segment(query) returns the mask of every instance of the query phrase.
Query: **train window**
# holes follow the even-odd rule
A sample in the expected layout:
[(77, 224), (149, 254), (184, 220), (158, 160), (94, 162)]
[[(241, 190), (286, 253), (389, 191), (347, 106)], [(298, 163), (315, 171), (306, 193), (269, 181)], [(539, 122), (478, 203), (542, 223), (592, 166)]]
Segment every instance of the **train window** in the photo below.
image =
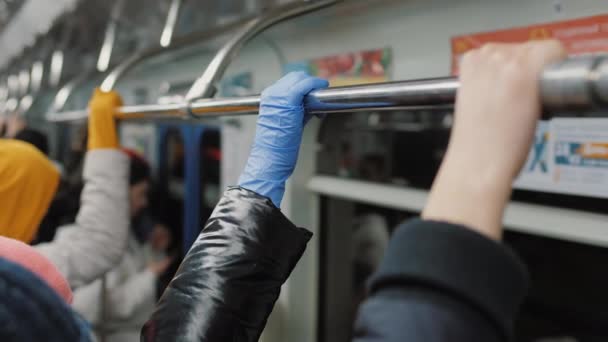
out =
[(191, 33), (204, 31), (212, 28), (227, 21), (236, 19), (243, 16), (242, 12), (244, 7), (240, 6), (237, 1), (233, 2), (204, 2), (192, 0), (187, 0), (183, 2), (175, 32), (177, 36), (184, 35)]
[[(324, 121), (319, 137), (320, 148), (317, 154), (317, 172), (320, 177), (338, 183), (358, 184), (377, 189), (404, 189), (418, 196), (410, 211), (403, 210), (407, 205), (388, 205), (389, 200), (379, 203), (361, 197), (315, 190), (322, 194), (320, 204), (320, 236), (318, 341), (350, 341), (356, 311), (365, 294), (364, 282), (375, 269), (392, 232), (403, 221), (418, 214), (424, 203), (424, 195), (429, 188), (438, 169), (447, 145), (452, 118), (450, 113), (420, 111), (419, 112), (364, 113), (349, 115), (333, 115)], [(532, 289), (524, 305), (516, 326), (518, 342), (575, 341), (608, 341), (608, 296), (604, 293), (608, 283), (608, 274), (602, 270), (608, 262), (608, 249), (579, 243), (507, 230), (505, 240), (522, 258), (529, 268), (532, 281)], [(566, 208), (606, 214), (607, 200), (587, 197), (517, 190), (513, 194), (514, 201), (537, 204), (546, 207)], [(342, 185), (340, 191), (347, 192)]]
[(448, 141), (451, 118), (451, 113), (419, 112), (362, 113), (345, 116), (335, 115), (327, 120), (322, 127), (320, 140), (322, 147), (318, 155), (319, 173), (341, 177), (377, 182), (404, 185), (420, 188), (429, 188), (442, 159)]
[(608, 341), (608, 295), (605, 290), (608, 286), (608, 274), (603, 267), (608, 261), (608, 249), (507, 231), (505, 235), (505, 242), (512, 247), (525, 262), (531, 275), (531, 290), (518, 319), (517, 326), (518, 341), (538, 341), (544, 338), (569, 338), (573, 341)]
[[(603, 271), (608, 261), (608, 249), (507, 231), (505, 235), (505, 242), (517, 252), (529, 269), (531, 276), (531, 291), (524, 304), (516, 325), (517, 342), (562, 341), (565, 337), (569, 341), (604, 341), (608, 339), (608, 295), (605, 290), (608, 286), (608, 273)], [(376, 268), (387, 244), (390, 235), (399, 224), (418, 213), (395, 210), (323, 196), (321, 230), (319, 318), (319, 341), (351, 341), (351, 333), (358, 306), (365, 297), (365, 282)]]
[[(452, 116), (451, 112), (424, 111), (406, 112), (395, 111), (388, 113), (361, 113), (353, 115), (334, 115), (324, 122), (320, 134), (320, 143), (322, 147), (318, 153), (318, 174), (375, 182), (421, 189), (429, 189), (443, 157), (449, 138)], [(513, 195), (515, 201), (600, 213), (605, 213), (608, 206), (608, 199), (594, 198), (584, 196), (568, 195), (516, 189)]]
[(222, 152), (221, 153), (220, 130), (207, 129), (204, 133), (200, 143), (200, 150), (201, 156), (200, 161), (201, 183), (201, 215), (200, 220), (205, 223), (211, 214), (221, 195), (220, 174), (220, 167)]
[(205, 31), (223, 25), (229, 24), (262, 12), (263, 10), (289, 2), (284, 0), (248, 0), (207, 2), (192, 0), (185, 0), (182, 6), (175, 32), (177, 36), (186, 35), (190, 33)]
[(112, 54), (108, 65), (112, 65), (127, 57), (137, 50), (158, 44), (164, 26), (171, 2), (170, 0), (166, 0), (151, 2), (144, 0), (131, 0), (124, 2), (124, 7), (117, 21), (116, 35), (116, 39)]
[(322, 201), (320, 242), (319, 287), (319, 342), (342, 342), (351, 341), (351, 334), (354, 320), (359, 305), (365, 297), (365, 284), (367, 279), (376, 269), (383, 255), (393, 229), (398, 223), (416, 214), (400, 212), (380, 207), (326, 197)]

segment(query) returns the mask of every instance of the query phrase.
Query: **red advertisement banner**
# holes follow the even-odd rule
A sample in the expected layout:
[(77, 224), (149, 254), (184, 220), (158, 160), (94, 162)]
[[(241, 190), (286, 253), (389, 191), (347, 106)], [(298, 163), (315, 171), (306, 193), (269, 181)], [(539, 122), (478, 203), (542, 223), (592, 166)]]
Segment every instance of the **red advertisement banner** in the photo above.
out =
[(452, 37), (451, 41), (452, 53), (452, 70), (453, 74), (457, 74), (460, 60), (466, 52), (480, 47), (489, 42), (499, 42), (508, 43), (523, 42), (532, 40), (553, 39), (558, 39), (564, 44), (569, 54), (573, 55), (602, 52), (608, 52), (608, 15), (599, 15), (596, 16), (572, 20), (549, 23), (503, 30), (470, 34)]

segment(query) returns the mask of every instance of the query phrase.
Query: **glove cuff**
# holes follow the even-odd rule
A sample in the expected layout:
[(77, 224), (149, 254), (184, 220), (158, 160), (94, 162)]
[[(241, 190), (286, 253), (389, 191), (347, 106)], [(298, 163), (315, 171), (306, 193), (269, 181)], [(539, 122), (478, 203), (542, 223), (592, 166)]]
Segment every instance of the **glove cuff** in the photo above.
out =
[(279, 208), (284, 194), (286, 182), (293, 172), (298, 158), (298, 149), (278, 149), (265, 146), (256, 143), (253, 147), (245, 169), (241, 175), (238, 185), (244, 188), (271, 199), (275, 206)]

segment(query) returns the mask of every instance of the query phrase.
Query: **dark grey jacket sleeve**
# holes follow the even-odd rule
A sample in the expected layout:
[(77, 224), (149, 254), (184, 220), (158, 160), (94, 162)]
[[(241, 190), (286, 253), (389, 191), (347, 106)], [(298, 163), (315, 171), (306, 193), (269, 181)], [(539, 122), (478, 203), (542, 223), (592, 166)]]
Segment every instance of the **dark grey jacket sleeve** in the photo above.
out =
[(429, 342), (499, 342), (512, 340), (514, 319), (527, 290), (528, 277), (524, 266), (509, 249), (465, 227), (439, 222), (415, 220), (405, 224), (398, 229), (392, 239), (383, 262), (370, 282), (370, 296), (360, 309), (356, 325), (354, 342), (391, 342), (406, 341)]
[(227, 190), (158, 303), (155, 312), (142, 330), (142, 341), (219, 342), (227, 341), (250, 342), (258, 341), (283, 285), (303, 253), (312, 234), (306, 230), (295, 226), (268, 199), (250, 191), (238, 187)]

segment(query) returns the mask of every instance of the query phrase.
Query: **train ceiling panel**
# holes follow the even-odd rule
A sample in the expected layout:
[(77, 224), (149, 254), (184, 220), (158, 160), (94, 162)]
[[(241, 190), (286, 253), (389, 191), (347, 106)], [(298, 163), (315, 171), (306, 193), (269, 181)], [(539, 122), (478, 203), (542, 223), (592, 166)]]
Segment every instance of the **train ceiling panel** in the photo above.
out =
[(132, 55), (136, 51), (154, 45), (158, 44), (163, 30), (168, 12), (171, 5), (172, 0), (158, 0), (154, 1), (144, 0), (118, 0), (124, 6), (115, 12), (116, 30), (116, 37), (114, 49), (111, 55), (110, 65), (115, 64)]
[(176, 36), (185, 35), (189, 33), (198, 32), (209, 30), (221, 25), (225, 25), (255, 14), (262, 12), (264, 10), (288, 3), (299, 2), (306, 2), (303, 0), (242, 0), (220, 1), (211, 1), (183, 0), (182, 9), (176, 27)]
[[(108, 23), (114, 19), (116, 33), (107, 66), (117, 63), (138, 49), (159, 43), (173, 0), (109, 0), (105, 1), (91, 0), (0, 0), (0, 48), (4, 52), (0, 56), (0, 68), (6, 73), (15, 60), (19, 60), (32, 45), (42, 36), (52, 42), (55, 47), (55, 58), (61, 50), (64, 65), (77, 73), (90, 68), (91, 60), (98, 58), (107, 32)], [(177, 15), (174, 36), (185, 35), (189, 33), (205, 31), (260, 13), (267, 9), (293, 2), (306, 2), (302, 0), (241, 0), (217, 1), (180, 0), (181, 7)], [(122, 10), (112, 10), (121, 6)]]
[(22, 7), (26, 0), (0, 0), (0, 30), (4, 30), (5, 27), (11, 20), (15, 15), (18, 10)]
[[(76, 5), (77, 0), (55, 0), (51, 1), (45, 0), (0, 0), (0, 4), (5, 3), (6, 11), (3, 12), (6, 18), (5, 20), (0, 20), (0, 24), (1, 28), (0, 37), (0, 67), (4, 68), (12, 59), (20, 55), (25, 48), (34, 44), (38, 36), (46, 34), (56, 20)], [(9, 2), (14, 4), (9, 6)]]

